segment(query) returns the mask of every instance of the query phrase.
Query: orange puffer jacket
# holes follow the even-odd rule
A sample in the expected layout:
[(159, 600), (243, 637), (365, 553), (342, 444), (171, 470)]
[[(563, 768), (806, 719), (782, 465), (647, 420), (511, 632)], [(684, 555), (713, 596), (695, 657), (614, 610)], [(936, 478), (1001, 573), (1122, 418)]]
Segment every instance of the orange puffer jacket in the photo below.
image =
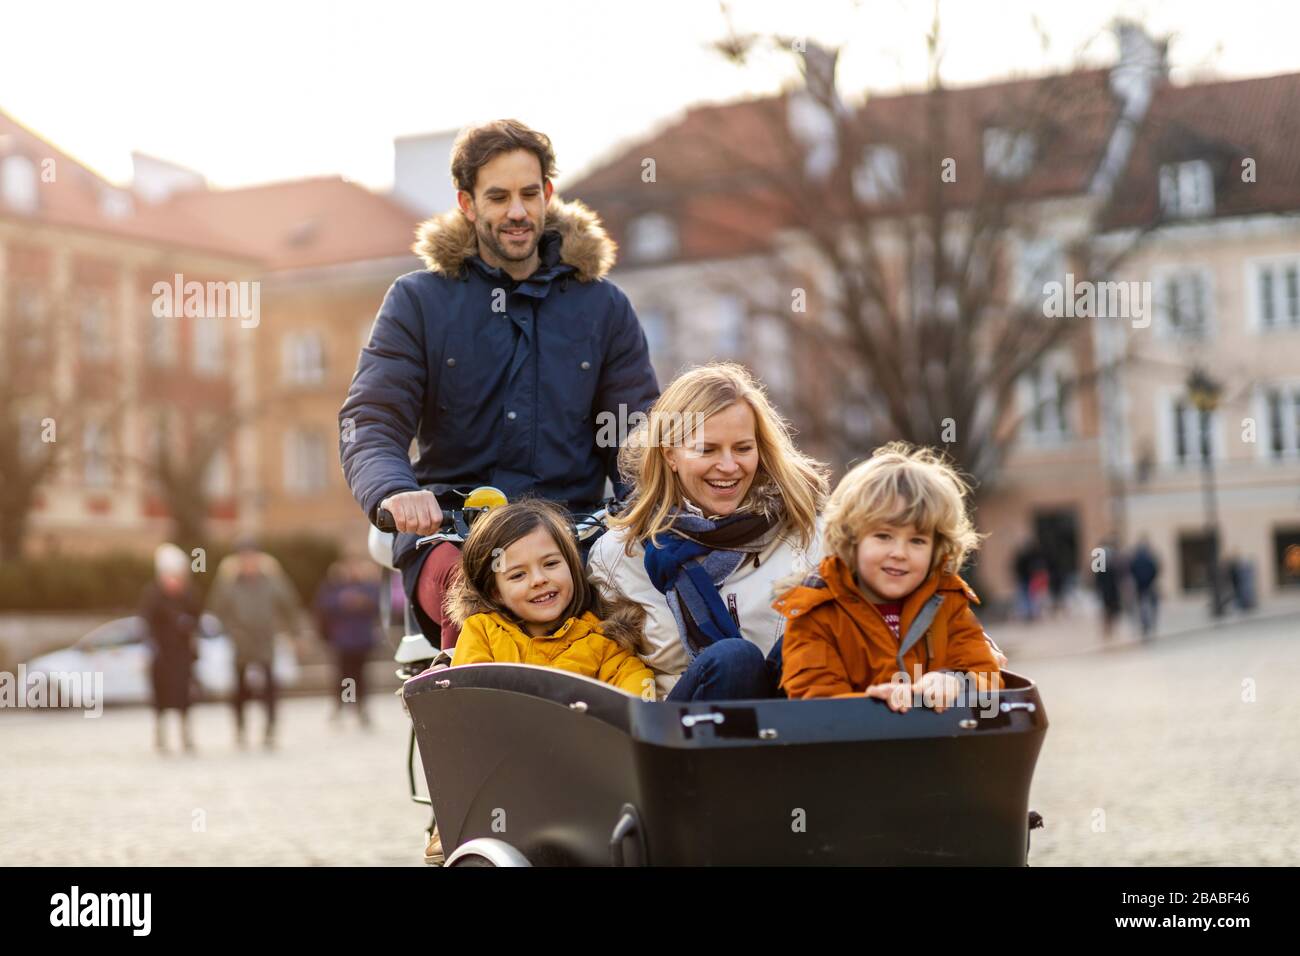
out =
[[(896, 658), (900, 643), (877, 608), (861, 593), (848, 566), (838, 557), (830, 554), (821, 560), (818, 571), (772, 603), (788, 620), (784, 635), (782, 688), (790, 699), (862, 695), (870, 685), (890, 682), (898, 668)], [(900, 633), (907, 636), (909, 626), (933, 595), (942, 593), (942, 601), (924, 639), (917, 642), (903, 657), (904, 670), (913, 681), (919, 673), (941, 670), (977, 673), (980, 689), (1003, 686), (991, 644), (970, 605), (979, 599), (959, 575), (935, 571), (902, 603)]]

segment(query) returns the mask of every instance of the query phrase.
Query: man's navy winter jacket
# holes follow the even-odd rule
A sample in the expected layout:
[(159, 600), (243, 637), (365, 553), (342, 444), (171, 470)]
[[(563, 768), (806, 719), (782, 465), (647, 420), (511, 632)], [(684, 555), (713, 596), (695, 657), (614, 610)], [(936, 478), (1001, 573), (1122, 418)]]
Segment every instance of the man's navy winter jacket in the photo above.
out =
[[(608, 476), (619, 494), (625, 492), (616, 471), (617, 446), (597, 447), (598, 414), (610, 413), (622, 439), (622, 426), (634, 412), (645, 412), (659, 393), (644, 334), (626, 295), (604, 277), (613, 263), (614, 246), (593, 214), (579, 203), (550, 202), (536, 272), (519, 283), (479, 258), (474, 228), (457, 209), (422, 224), (415, 248), (429, 268), (400, 276), (388, 290), (340, 413), (340, 458), (352, 492), (372, 521), (381, 501), (392, 494), (437, 483), (498, 486), (511, 500), (527, 493), (583, 508), (599, 502)], [(414, 537), (402, 535), (397, 547), (400, 564)], [(407, 455), (414, 437), (419, 454), (413, 465)]]

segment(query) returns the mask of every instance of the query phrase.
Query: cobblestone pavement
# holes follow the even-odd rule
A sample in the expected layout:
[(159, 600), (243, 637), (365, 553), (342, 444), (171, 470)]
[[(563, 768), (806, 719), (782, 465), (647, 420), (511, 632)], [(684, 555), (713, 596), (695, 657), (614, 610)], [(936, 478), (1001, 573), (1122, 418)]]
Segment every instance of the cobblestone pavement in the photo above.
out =
[(115, 865), (310, 865), (315, 864), (420, 865), (429, 811), (406, 798), (406, 744), (410, 725), (396, 697), (377, 693), (370, 698), (374, 729), (364, 732), (353, 718), (336, 728), (327, 723), (328, 702), (323, 697), (281, 700), (277, 749), (268, 752), (260, 746), (261, 712), (255, 707), (250, 715), (250, 746), (243, 752), (234, 746), (232, 713), (220, 704), (200, 705), (192, 714), (197, 754), (160, 756), (152, 750), (152, 712), (144, 708), (106, 709), (98, 720), (71, 712), (7, 712), (0, 717), (0, 864)]
[[(159, 756), (152, 751), (152, 714), (143, 708), (108, 710), (97, 720), (76, 712), (0, 712), (0, 864), (353, 864), (418, 865), (427, 811), (406, 799), (404, 765), (408, 723), (395, 697), (377, 694), (370, 699), (375, 729), (328, 725), (324, 698), (284, 700), (278, 750), (235, 749), (229, 711), (219, 705), (201, 705), (194, 714), (197, 756)], [(1027, 661), (1021, 670), (1040, 684), (1050, 724), (1029, 804), (1045, 816), (1047, 827), (1034, 833), (1030, 863), (1112, 865), (1299, 864), (1300, 851), (1300, 619), (1236, 623), (1217, 636), (1202, 634), (1093, 654)], [(1243, 701), (1243, 681), (1254, 681), (1255, 702)], [(251, 729), (261, 730), (256, 710)]]
[[(1038, 682), (1050, 722), (1029, 804), (1044, 815), (1047, 828), (1033, 832), (1031, 865), (1295, 865), (1300, 863), (1300, 642), (1300, 618), (1234, 623), (1217, 634), (1203, 633), (1091, 655), (1027, 662), (1022, 671)], [(1253, 686), (1254, 702), (1243, 700)]]

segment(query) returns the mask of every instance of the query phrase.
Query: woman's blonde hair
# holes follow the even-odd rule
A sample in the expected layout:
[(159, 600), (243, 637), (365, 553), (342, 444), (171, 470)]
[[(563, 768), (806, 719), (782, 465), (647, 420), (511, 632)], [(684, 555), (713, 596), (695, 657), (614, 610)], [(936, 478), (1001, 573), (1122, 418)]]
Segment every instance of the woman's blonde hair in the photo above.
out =
[(475, 521), (462, 549), (459, 574), (445, 596), (444, 605), (458, 626), (475, 613), (496, 613), (522, 629), (524, 624), (501, 600), (495, 581), (497, 557), (513, 544), (539, 528), (545, 529), (553, 539), (570, 572), (573, 583), (573, 594), (569, 604), (557, 619), (557, 626), (571, 617), (578, 617), (589, 611), (601, 620), (601, 633), (624, 649), (635, 652), (642, 634), (645, 611), (640, 604), (616, 592), (605, 593), (586, 574), (568, 513), (553, 503), (540, 499), (525, 499), (491, 509)]
[(870, 458), (851, 468), (832, 493), (825, 509), (823, 533), (826, 553), (837, 555), (851, 569), (856, 567), (856, 544), (873, 528), (882, 524), (912, 526), (935, 537), (931, 570), (940, 569), (956, 574), (969, 554), (978, 548), (982, 536), (974, 529), (965, 504), (971, 486), (938, 451), (894, 441), (876, 449)]
[(683, 446), (694, 440), (700, 426), (709, 418), (740, 401), (748, 403), (754, 414), (759, 466), (741, 508), (770, 514), (779, 505), (784, 508), (784, 528), (796, 531), (803, 547), (810, 547), (816, 533), (816, 517), (825, 500), (828, 488), (826, 467), (798, 451), (791, 438), (791, 429), (768, 400), (764, 390), (743, 366), (733, 363), (715, 363), (694, 367), (673, 380), (652, 406), (646, 421), (631, 434), (619, 452), (619, 468), (623, 479), (635, 489), (629, 509), (609, 520), (609, 526), (629, 528), (627, 551), (630, 555), (634, 543), (658, 536), (670, 527), (672, 509), (684, 507), (685, 498), (678, 478), (669, 466), (664, 449)]

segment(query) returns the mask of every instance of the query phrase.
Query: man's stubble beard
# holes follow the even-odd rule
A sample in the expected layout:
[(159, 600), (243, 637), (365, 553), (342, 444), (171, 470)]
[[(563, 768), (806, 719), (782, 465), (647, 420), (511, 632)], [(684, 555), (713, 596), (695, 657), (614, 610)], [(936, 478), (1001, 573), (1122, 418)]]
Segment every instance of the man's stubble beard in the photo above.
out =
[(476, 234), (481, 245), (485, 245), (498, 259), (508, 262), (523, 262), (528, 260), (537, 250), (544, 227), (544, 223), (533, 229), (532, 242), (523, 254), (516, 256), (510, 255), (498, 240), (494, 230), (486, 225), (481, 216), (475, 224)]

